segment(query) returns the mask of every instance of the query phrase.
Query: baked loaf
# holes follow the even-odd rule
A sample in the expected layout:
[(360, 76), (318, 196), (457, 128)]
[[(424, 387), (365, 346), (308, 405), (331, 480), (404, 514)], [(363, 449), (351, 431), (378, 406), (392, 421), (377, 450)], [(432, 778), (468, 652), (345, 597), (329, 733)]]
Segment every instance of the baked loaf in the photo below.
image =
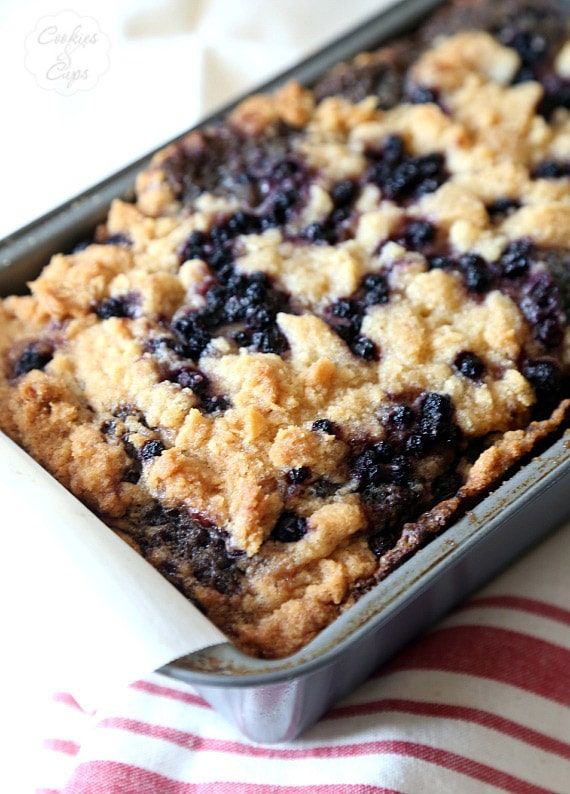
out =
[(24, 297), (7, 297), (0, 305), (0, 426), (113, 528), (246, 651), (272, 658), (294, 652), (488, 490), (541, 440), (564, 428), (569, 404), (570, 336), (566, 316), (570, 279), (570, 49), (565, 12), (555, 3), (461, 0), (437, 13), (415, 36), (335, 67), (310, 90), (292, 82), (272, 96), (251, 96), (217, 126), (192, 132), (158, 154), (138, 179), (135, 202), (115, 201), (93, 239), (53, 258)]

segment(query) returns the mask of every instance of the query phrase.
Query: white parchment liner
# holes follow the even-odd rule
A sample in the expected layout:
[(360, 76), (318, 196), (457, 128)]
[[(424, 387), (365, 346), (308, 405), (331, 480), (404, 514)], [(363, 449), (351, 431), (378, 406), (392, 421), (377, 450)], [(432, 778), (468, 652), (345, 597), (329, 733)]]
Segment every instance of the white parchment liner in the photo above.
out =
[[(38, 632), (37, 664), (48, 656), (54, 659), (69, 692), (87, 709), (94, 709), (119, 689), (180, 656), (227, 641), (226, 637), (152, 567), (9, 438), (0, 433), (0, 502), (4, 506), (1, 533), (4, 538), (2, 559), (5, 566), (19, 566), (20, 572), (11, 571), (13, 581), (20, 581), (21, 592), (12, 592), (13, 603), (7, 608), (17, 610), (20, 598), (33, 599), (37, 605), (38, 620), (47, 620), (48, 626), (21, 626), (24, 632)], [(11, 652), (17, 652), (17, 638), (11, 638)]]

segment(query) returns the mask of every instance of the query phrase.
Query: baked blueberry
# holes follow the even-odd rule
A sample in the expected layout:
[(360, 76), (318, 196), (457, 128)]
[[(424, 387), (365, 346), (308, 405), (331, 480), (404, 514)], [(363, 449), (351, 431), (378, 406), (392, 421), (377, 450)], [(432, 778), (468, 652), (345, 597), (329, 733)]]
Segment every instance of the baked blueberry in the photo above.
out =
[(456, 371), (463, 376), (471, 380), (479, 380), (484, 372), (485, 366), (481, 359), (475, 354), (469, 351), (461, 351), (454, 360), (453, 366)]
[(53, 357), (53, 352), (50, 347), (42, 343), (30, 343), (15, 362), (13, 366), (13, 377), (19, 377), (33, 370), (43, 370)]
[(560, 161), (552, 159), (547, 159), (538, 164), (531, 173), (532, 178), (536, 179), (540, 178), (547, 179), (557, 179), (570, 176), (570, 163)]
[(417, 157), (406, 155), (402, 139), (397, 136), (389, 136), (378, 153), (371, 151), (367, 153), (371, 163), (364, 177), (365, 182), (371, 182), (379, 187), (386, 198), (399, 202), (418, 197), (436, 190), (448, 179), (443, 155), (437, 152)]
[(550, 396), (554, 396), (559, 392), (562, 382), (560, 367), (557, 361), (550, 359), (542, 358), (544, 359), (528, 359), (523, 366), (523, 376), (530, 382), (538, 396), (543, 397)]
[(283, 511), (279, 517), (270, 535), (270, 539), (284, 543), (296, 542), (305, 536), (308, 529), (307, 520), (303, 517), (291, 511)]
[(501, 255), (499, 262), (503, 276), (510, 278), (516, 278), (523, 275), (529, 271), (531, 265), (532, 255), (532, 244), (530, 240), (526, 239), (521, 239), (509, 243)]
[(340, 431), (337, 425), (333, 422), (325, 418), (321, 418), (314, 421), (311, 428), (315, 432), (322, 432), (326, 434), (331, 435), (339, 436)]
[(112, 317), (125, 318), (131, 316), (131, 309), (127, 300), (123, 297), (109, 297), (102, 300), (96, 305), (95, 309), (96, 315), (102, 319), (108, 319)]
[(286, 473), (286, 479), (289, 484), (299, 484), (307, 480), (310, 476), (310, 469), (304, 465), (300, 467), (291, 469)]
[(459, 266), (463, 274), (466, 287), (471, 291), (478, 293), (484, 292), (489, 288), (491, 281), (491, 274), (488, 266), (485, 260), (479, 255), (472, 253), (468, 253), (461, 256), (458, 261)]
[(141, 448), (140, 456), (143, 461), (148, 461), (161, 455), (165, 448), (163, 443), (157, 439), (153, 439), (145, 442)]
[(491, 219), (495, 224), (502, 221), (511, 214), (520, 208), (521, 204), (519, 200), (509, 197), (501, 197), (485, 207)]

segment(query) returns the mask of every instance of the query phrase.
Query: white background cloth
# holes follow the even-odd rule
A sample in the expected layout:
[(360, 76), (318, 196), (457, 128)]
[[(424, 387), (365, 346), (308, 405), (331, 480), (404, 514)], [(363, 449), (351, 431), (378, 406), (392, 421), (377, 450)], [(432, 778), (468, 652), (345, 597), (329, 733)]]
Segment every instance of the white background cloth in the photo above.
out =
[[(0, 237), (12, 231), (186, 129), (200, 117), (244, 89), (254, 86), (388, 3), (384, 0), (272, 0), (264, 3), (251, 0), (167, 0), (161, 3), (144, 0), (81, 0), (70, 3), (3, 0), (0, 9), (0, 79), (2, 103), (0, 134), (2, 161)], [(2, 561), (3, 667), (1, 679), (4, 722), (8, 729), (0, 772), (0, 790), (14, 794), (31, 791), (38, 778), (39, 741), (53, 730), (55, 716), (47, 706), (57, 671), (57, 648), (49, 647), (49, 629), (35, 624), (35, 604), (42, 594), (34, 592), (33, 582), (26, 582), (17, 599), (4, 597), (18, 586), (25, 571), (26, 535), (16, 512), (0, 517), (0, 529), (22, 534), (22, 559)], [(66, 97), (40, 87), (25, 66), (25, 41), (40, 19), (70, 7), (79, 14), (93, 17), (110, 40), (109, 67), (92, 89)], [(500, 623), (513, 631), (527, 630), (537, 639), (569, 647), (568, 630), (563, 641), (560, 632), (564, 621), (520, 609), (506, 609), (504, 598), (532, 598), (568, 609), (568, 528), (519, 568), (516, 578), (502, 578), (489, 593), (503, 597), (502, 607), (489, 607), (485, 616), (473, 609), (449, 619), (452, 623)], [(375, 764), (384, 787), (416, 792), (481, 790), (485, 783), (459, 778), (465, 786), (457, 789), (457, 778), (448, 777), (448, 789), (437, 788), (445, 779), (430, 777), (435, 766), (418, 761), (411, 772), (409, 757), (399, 767), (391, 754), (352, 759), (354, 774)], [(516, 759), (526, 756), (536, 783), (544, 785), (543, 771), (552, 766), (555, 791), (570, 791), (568, 767), (538, 748), (514, 747), (512, 736), (507, 751)], [(418, 675), (397, 671), (357, 692), (350, 704), (386, 699), (413, 697)], [(388, 722), (410, 738), (442, 737), (442, 741), (454, 743), (455, 722), (400, 715)], [(369, 725), (349, 715), (332, 720), (341, 729), (317, 728), (298, 749), (341, 740), (344, 744), (366, 738)], [(567, 710), (549, 708), (535, 695), (530, 720), (541, 718), (545, 732), (570, 740)], [(515, 689), (506, 712), (515, 723), (523, 722), (530, 703)], [(122, 746), (117, 736), (90, 727), (97, 741), (86, 752), (95, 754), (108, 742), (117, 754)], [(482, 760), (506, 753), (492, 732), (485, 733)], [(432, 674), (422, 697), (433, 701), (442, 698), (442, 681)], [(496, 686), (482, 686), (474, 695), (483, 709), (491, 708)], [(198, 721), (212, 723), (215, 736), (237, 737), (211, 714), (206, 721), (200, 713)], [(54, 788), (73, 765), (53, 767)], [(374, 741), (383, 742), (390, 733), (381, 720)], [(116, 713), (126, 713), (135, 695), (129, 691)], [(307, 763), (314, 773), (321, 769), (318, 754)], [(199, 762), (190, 775), (208, 776)], [(247, 768), (247, 755), (237, 753)]]

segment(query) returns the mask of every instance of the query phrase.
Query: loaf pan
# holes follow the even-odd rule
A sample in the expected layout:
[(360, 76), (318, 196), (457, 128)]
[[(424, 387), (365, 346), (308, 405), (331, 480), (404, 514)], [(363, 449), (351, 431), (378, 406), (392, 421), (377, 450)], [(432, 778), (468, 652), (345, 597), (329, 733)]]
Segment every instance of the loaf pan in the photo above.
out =
[[(160, 673), (191, 685), (248, 739), (266, 743), (290, 741), (315, 722), (327, 708), (359, 684), (406, 643), (558, 525), (570, 512), (567, 496), (570, 485), (570, 442), (560, 437), (550, 447), (530, 461), (467, 514), (377, 586), (300, 651), (284, 660), (270, 661), (251, 658), (227, 643), (180, 659), (160, 669)], [(112, 198), (131, 196), (135, 177), (150, 161), (153, 152), (4, 240), (0, 254), (0, 293), (23, 291), (27, 280), (34, 278), (53, 253), (70, 249), (76, 242), (87, 237), (105, 217)], [(294, 78), (308, 86), (334, 64), (409, 31), (439, 4), (434, 0), (410, 0), (388, 9), (270, 82), (258, 87), (257, 91), (269, 91)], [(203, 121), (200, 127), (220, 119), (240, 101), (243, 97)]]

